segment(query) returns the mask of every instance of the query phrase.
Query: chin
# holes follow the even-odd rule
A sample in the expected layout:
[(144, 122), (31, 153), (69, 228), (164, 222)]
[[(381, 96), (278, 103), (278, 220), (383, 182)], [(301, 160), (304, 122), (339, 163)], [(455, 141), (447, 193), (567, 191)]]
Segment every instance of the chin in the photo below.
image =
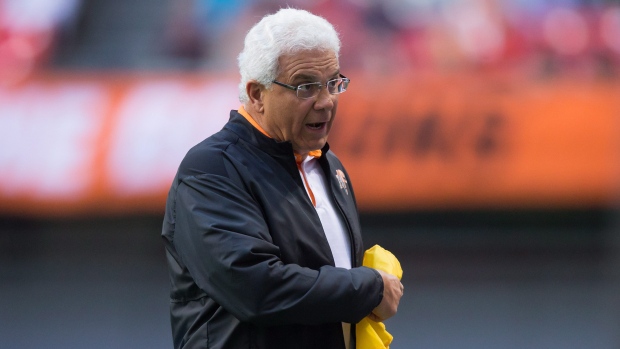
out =
[(312, 150), (317, 150), (321, 149), (325, 146), (326, 142), (327, 141), (320, 141), (322, 142), (317, 142), (315, 146)]

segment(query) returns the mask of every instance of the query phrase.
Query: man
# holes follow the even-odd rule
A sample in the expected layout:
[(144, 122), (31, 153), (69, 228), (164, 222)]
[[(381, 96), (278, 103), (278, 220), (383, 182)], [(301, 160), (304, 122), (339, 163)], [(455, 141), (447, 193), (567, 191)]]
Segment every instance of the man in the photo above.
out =
[(231, 112), (230, 119), (223, 129), (191, 149), (181, 163), (168, 197), (163, 232), (172, 284), (171, 297), (171, 321), (175, 348), (344, 348), (355, 348), (355, 323), (367, 316), (376, 321), (383, 321), (396, 313), (403, 287), (398, 278), (376, 270), (362, 267), (363, 248), (353, 188), (344, 167), (329, 149), (327, 138), (336, 114), (338, 95), (346, 90), (349, 80), (340, 73), (338, 57), (340, 42), (332, 25), (322, 18), (301, 10), (283, 9), (273, 15), (266, 16), (247, 33), (244, 48), (239, 57), (241, 108)]

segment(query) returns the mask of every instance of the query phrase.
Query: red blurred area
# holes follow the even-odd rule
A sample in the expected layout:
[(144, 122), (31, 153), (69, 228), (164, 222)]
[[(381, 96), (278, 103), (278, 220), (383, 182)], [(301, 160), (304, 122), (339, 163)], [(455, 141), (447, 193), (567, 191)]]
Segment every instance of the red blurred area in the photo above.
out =
[(56, 47), (58, 34), (62, 27), (77, 17), (80, 0), (56, 0), (48, 1), (26, 0), (0, 0), (0, 84), (5, 85), (17, 83), (26, 79), (34, 73), (47, 65)]

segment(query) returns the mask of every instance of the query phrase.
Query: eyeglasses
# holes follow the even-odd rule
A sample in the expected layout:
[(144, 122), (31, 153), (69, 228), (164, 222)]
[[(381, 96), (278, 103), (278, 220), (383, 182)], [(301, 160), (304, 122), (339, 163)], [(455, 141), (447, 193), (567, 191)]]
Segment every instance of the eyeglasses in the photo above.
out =
[(324, 85), (322, 82), (307, 83), (294, 86), (282, 83), (276, 80), (273, 80), (273, 83), (291, 90), (296, 91), (297, 97), (301, 99), (309, 99), (314, 97), (318, 95), (323, 87), (323, 86), (327, 86), (328, 92), (333, 95), (342, 93), (346, 91), (349, 84), (350, 80), (340, 73), (338, 78), (327, 81)]

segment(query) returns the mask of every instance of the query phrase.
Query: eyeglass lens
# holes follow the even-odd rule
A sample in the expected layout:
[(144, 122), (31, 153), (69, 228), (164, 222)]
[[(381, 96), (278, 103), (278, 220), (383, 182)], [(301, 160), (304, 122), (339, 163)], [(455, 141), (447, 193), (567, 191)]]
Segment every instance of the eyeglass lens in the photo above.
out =
[[(297, 90), (297, 94), (299, 98), (305, 98), (303, 99), (311, 98), (317, 95), (320, 91), (324, 84), (318, 83), (310, 83), (308, 84), (303, 84), (298, 86)], [(329, 94), (338, 94), (346, 91), (347, 85), (348, 87), (349, 80), (344, 78), (339, 78), (331, 80), (326, 83)]]

